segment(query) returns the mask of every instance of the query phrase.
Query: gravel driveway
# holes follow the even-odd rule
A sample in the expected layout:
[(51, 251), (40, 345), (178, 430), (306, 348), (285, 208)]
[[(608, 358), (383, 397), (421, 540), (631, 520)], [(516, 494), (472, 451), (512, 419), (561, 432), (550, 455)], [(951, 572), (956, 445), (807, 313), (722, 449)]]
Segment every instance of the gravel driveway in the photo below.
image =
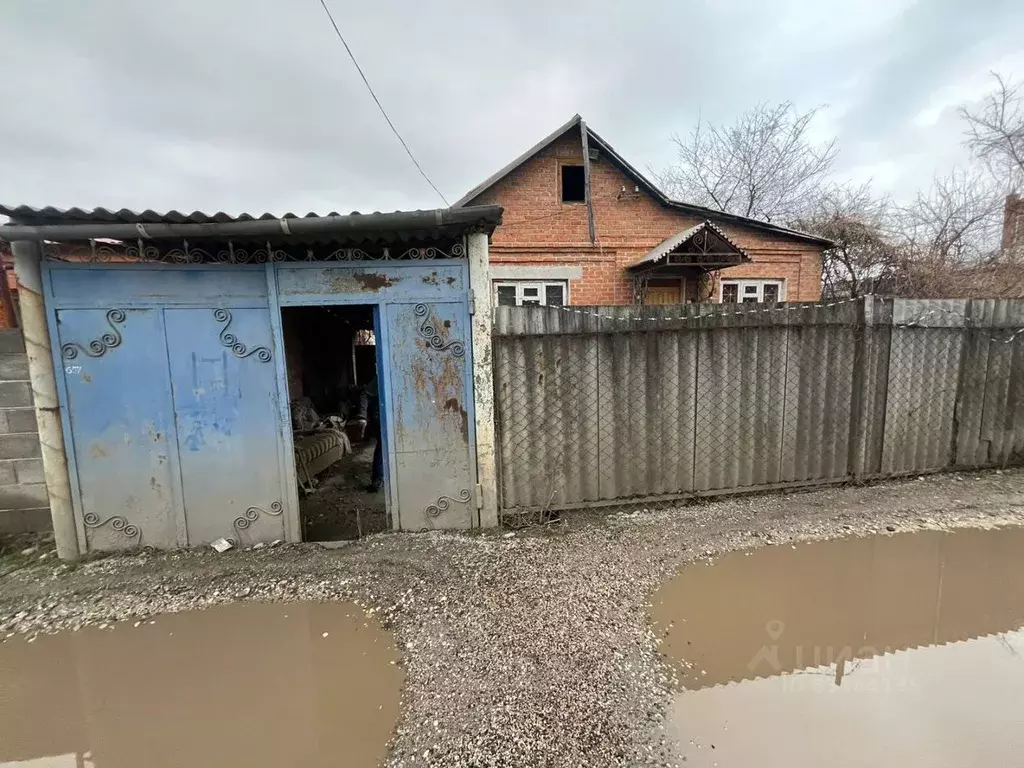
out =
[(661, 723), (672, 685), (647, 625), (646, 600), (658, 583), (686, 562), (729, 550), (852, 534), (961, 526), (1024, 524), (1024, 470), (995, 473), (934, 476), (913, 481), (702, 503), (667, 511), (599, 516), (582, 514), (546, 528), (511, 534), (381, 534), (340, 549), (293, 545), (220, 555), (205, 551), (111, 557), (70, 568), (36, 553), (24, 558), (25, 565), (0, 580), (0, 635), (51, 631), (242, 600), (356, 599), (395, 633), (407, 672), (403, 715), (394, 739), (391, 766), (602, 766), (675, 765), (677, 758), (662, 736)]

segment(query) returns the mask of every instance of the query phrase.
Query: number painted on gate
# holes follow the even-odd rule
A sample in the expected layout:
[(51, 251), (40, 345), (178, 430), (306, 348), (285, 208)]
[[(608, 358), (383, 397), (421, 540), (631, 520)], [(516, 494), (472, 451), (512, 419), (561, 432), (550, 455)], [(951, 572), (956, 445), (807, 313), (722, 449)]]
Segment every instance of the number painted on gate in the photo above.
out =
[(65, 367), (65, 373), (70, 375), (73, 374), (77, 374), (81, 373), (82, 369), (82, 365), (69, 365)]

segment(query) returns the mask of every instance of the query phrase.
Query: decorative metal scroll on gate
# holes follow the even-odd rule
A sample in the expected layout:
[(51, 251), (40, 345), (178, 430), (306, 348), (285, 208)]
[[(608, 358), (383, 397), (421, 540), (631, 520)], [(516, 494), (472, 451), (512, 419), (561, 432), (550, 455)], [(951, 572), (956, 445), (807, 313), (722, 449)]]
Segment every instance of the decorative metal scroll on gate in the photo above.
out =
[(118, 515), (112, 516), (103, 520), (95, 513), (90, 512), (84, 515), (83, 522), (86, 528), (97, 529), (109, 525), (111, 529), (121, 534), (136, 546), (140, 545), (142, 534), (141, 529), (137, 526), (127, 521), (125, 517)]
[(240, 540), (242, 531), (246, 530), (259, 518), (260, 514), (275, 517), (280, 517), (283, 512), (283, 504), (279, 501), (275, 501), (271, 503), (269, 510), (258, 506), (250, 506), (244, 513), (233, 520), (233, 527)]
[(640, 274), (635, 274), (632, 279), (633, 289), (633, 303), (636, 305), (642, 305), (646, 303), (648, 292), (650, 275), (648, 271)]
[(448, 511), (453, 503), (459, 503), (463, 504), (467, 503), (471, 500), (472, 496), (471, 492), (467, 489), (461, 489), (458, 493), (456, 498), (444, 495), (440, 496), (436, 502), (428, 505), (424, 508), (424, 513), (427, 518), (436, 518), (445, 512)]
[(104, 332), (97, 338), (90, 341), (84, 346), (76, 342), (69, 342), (61, 345), (61, 354), (63, 359), (70, 360), (77, 358), (80, 352), (95, 358), (103, 356), (107, 351), (120, 345), (123, 340), (116, 325), (123, 325), (126, 320), (126, 312), (121, 309), (112, 309), (107, 311), (106, 319), (111, 331)]
[[(87, 244), (71, 244), (48, 243), (43, 246), (43, 256), (50, 260), (123, 263), (123, 262), (170, 263), (170, 264), (203, 264), (204, 263), (245, 265), (246, 264), (265, 264), (269, 262), (465, 259), (466, 247), (460, 242), (413, 247), (393, 251), (387, 246), (367, 246), (366, 248), (333, 248), (329, 244), (295, 247), (267, 242), (260, 247), (253, 247), (249, 243), (237, 246), (230, 240), (225, 244), (228, 247), (217, 247), (216, 249), (198, 247), (186, 240), (174, 242), (174, 247), (160, 247), (140, 239), (133, 244), (113, 245), (104, 242), (90, 241)], [(216, 245), (225, 246), (222, 240)]]
[(414, 308), (414, 314), (418, 317), (422, 317), (423, 321), (419, 328), (419, 334), (426, 339), (430, 348), (441, 351), (445, 351), (450, 350), (452, 354), (457, 357), (463, 357), (465, 352), (465, 347), (463, 343), (459, 341), (453, 341), (446, 343), (438, 331), (431, 323), (428, 317), (428, 309), (426, 305), (422, 304), (417, 304)]
[(219, 336), (222, 345), (230, 349), (237, 358), (245, 358), (255, 354), (259, 362), (269, 362), (272, 358), (272, 352), (268, 347), (258, 346), (250, 348), (239, 340), (236, 335), (228, 331), (232, 318), (232, 313), (226, 309), (220, 308), (212, 310), (216, 322), (224, 323)]

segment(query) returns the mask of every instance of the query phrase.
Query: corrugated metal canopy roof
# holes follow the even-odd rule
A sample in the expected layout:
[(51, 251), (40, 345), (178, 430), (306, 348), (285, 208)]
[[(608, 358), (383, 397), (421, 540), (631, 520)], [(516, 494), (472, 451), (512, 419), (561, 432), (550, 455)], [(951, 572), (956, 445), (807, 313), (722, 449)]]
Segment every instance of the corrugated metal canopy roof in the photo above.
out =
[(339, 240), (405, 239), (409, 237), (436, 238), (458, 236), (469, 230), (492, 232), (501, 222), (502, 212), (501, 206), (471, 206), (459, 208), (407, 211), (339, 214), (335, 212), (324, 214), (308, 213), (301, 216), (291, 213), (280, 215), (270, 213), (233, 215), (223, 212), (209, 214), (199, 211), (185, 214), (176, 210), (161, 213), (149, 209), (139, 212), (123, 209), (115, 211), (100, 207), (92, 209), (0, 205), (0, 213), (9, 216), (12, 222), (0, 228), (0, 237), (7, 240), (24, 239), (112, 238), (137, 237), (152, 238), (185, 236), (189, 237), (300, 236), (314, 235)]
[[(0, 213), (8, 216), (14, 220), (25, 223), (70, 223), (74, 222), (149, 223), (217, 223), (288, 218), (301, 218), (292, 212), (279, 215), (268, 213), (257, 214), (243, 213), (235, 215), (220, 211), (210, 214), (200, 211), (185, 213), (173, 209), (162, 213), (149, 209), (139, 212), (126, 209), (112, 210), (102, 207), (87, 209), (75, 207), (64, 209), (48, 206), (39, 208), (26, 205), (10, 206), (0, 204)], [(304, 218), (341, 215), (336, 212), (320, 214), (310, 212), (301, 216)]]

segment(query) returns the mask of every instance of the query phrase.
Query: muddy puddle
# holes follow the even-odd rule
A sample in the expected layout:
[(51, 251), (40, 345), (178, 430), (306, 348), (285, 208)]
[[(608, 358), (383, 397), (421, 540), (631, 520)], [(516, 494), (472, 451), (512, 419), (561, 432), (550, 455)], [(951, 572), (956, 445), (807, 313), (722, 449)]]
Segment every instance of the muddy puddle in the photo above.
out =
[(0, 767), (45, 768), (233, 767), (332, 766), (375, 767), (385, 760), (387, 744), (398, 717), (402, 676), (394, 643), (372, 618), (350, 603), (232, 604), (197, 612), (156, 616), (136, 626), (134, 622), (27, 640), (13, 638), (0, 645)]
[(773, 547), (727, 554), (712, 563), (689, 566), (654, 594), (651, 618), (661, 649), (681, 682), (666, 729), (691, 766), (947, 766), (1020, 764), (1024, 744), (1024, 528), (987, 531), (928, 532)]

